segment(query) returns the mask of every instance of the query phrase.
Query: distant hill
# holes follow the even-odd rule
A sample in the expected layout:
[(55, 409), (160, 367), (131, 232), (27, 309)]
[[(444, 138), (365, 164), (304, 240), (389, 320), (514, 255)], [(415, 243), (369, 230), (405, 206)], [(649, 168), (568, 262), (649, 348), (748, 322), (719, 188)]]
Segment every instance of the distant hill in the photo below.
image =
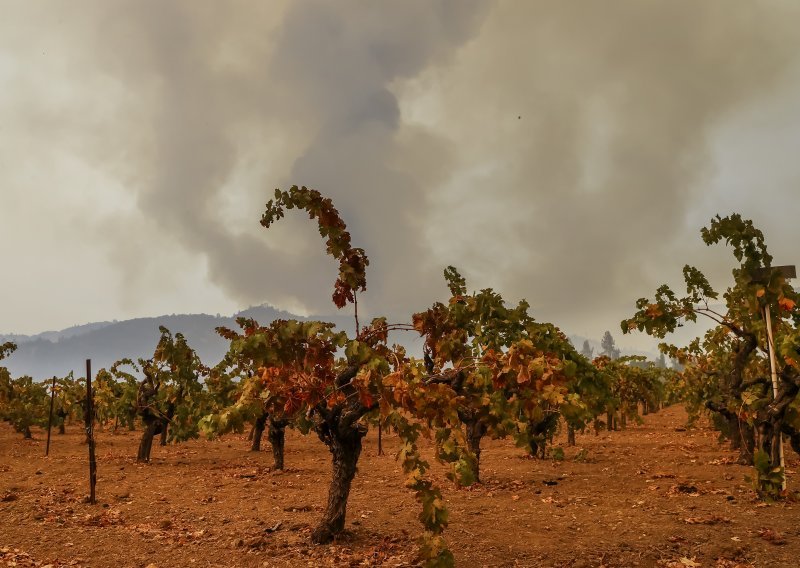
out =
[(54, 341), (83, 334), (117, 323), (116, 321), (112, 322), (107, 321), (105, 322), (95, 322), (77, 326), (73, 326), (60, 331), (47, 331), (32, 336), (28, 335), (10, 334), (0, 334), (0, 342), (11, 341), (18, 343), (39, 339), (44, 339)]
[[(14, 376), (29, 375), (39, 380), (65, 375), (71, 371), (77, 376), (85, 376), (85, 359), (92, 359), (93, 369), (107, 368), (117, 360), (125, 358), (151, 357), (159, 337), (158, 327), (162, 325), (174, 333), (183, 333), (189, 343), (198, 353), (202, 361), (208, 365), (213, 365), (220, 361), (227, 349), (227, 342), (218, 336), (214, 329), (220, 326), (236, 328), (235, 317), (249, 317), (265, 325), (276, 319), (320, 320), (330, 322), (352, 335), (354, 323), (352, 316), (347, 313), (323, 316), (302, 317), (264, 305), (249, 308), (230, 316), (200, 314), (168, 315), (119, 321), (94, 322), (57, 331), (49, 331), (34, 335), (0, 335), (0, 341), (15, 341), (18, 346), (18, 350), (2, 362)], [(422, 341), (415, 332), (399, 332), (391, 334), (390, 341), (404, 345), (411, 356), (422, 356)], [(624, 355), (645, 355), (652, 361), (657, 357), (656, 353), (621, 349)], [(570, 340), (579, 352), (586, 337), (569, 335)], [(589, 339), (595, 355), (601, 352), (599, 341)]]
[(217, 326), (236, 327), (235, 318), (240, 316), (252, 318), (265, 325), (276, 319), (315, 319), (331, 322), (350, 332), (354, 322), (350, 315), (321, 316), (306, 318), (298, 316), (266, 306), (250, 307), (230, 317), (204, 314), (170, 315), (113, 322), (100, 322), (67, 328), (61, 331), (50, 331), (31, 336), (10, 334), (0, 336), (0, 341), (14, 341), (18, 346), (18, 350), (2, 362), (13, 376), (29, 375), (39, 380), (57, 376), (63, 376), (72, 371), (78, 376), (85, 376), (85, 359), (92, 359), (93, 370), (107, 367), (122, 358), (151, 357), (159, 337), (158, 327), (162, 325), (174, 333), (182, 332), (191, 347), (195, 349), (204, 363), (212, 365), (221, 360), (227, 348), (227, 342), (218, 336), (214, 330)]

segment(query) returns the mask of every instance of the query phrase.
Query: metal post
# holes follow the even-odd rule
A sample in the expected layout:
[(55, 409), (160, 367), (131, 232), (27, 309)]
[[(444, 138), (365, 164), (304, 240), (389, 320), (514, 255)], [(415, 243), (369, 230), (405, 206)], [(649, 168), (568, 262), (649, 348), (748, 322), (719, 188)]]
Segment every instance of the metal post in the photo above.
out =
[(91, 368), (91, 359), (86, 359), (86, 386), (87, 384), (86, 401), (85, 425), (89, 452), (89, 475), (90, 489), (89, 504), (96, 504), (95, 488), (97, 475), (96, 472), (95, 443), (93, 433), (93, 414), (94, 410), (93, 406)]
[(49, 410), (49, 414), (47, 432), (46, 450), (45, 457), (48, 457), (51, 437), (51, 430), (53, 413), (54, 405), (54, 399), (56, 383), (56, 377), (54, 376), (52, 380), (51, 391), (51, 398)]
[[(765, 308), (765, 314), (770, 360), (771, 376), (773, 391), (773, 399), (777, 401), (778, 395), (778, 389), (777, 366), (773, 334), (771, 320), (771, 312), (768, 304)], [(779, 430), (777, 434), (779, 461), (780, 466), (784, 471), (782, 483), (782, 490), (786, 490), (787, 486), (786, 480), (784, 452), (783, 447), (782, 432)]]

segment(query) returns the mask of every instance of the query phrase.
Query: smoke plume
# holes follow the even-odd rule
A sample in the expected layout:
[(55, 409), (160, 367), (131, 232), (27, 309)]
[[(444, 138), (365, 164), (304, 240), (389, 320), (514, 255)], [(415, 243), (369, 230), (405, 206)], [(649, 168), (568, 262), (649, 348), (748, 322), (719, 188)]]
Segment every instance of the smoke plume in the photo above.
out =
[[(698, 223), (728, 207), (727, 201), (705, 199), (721, 167), (715, 147), (726, 124), (797, 77), (800, 37), (794, 28), (800, 9), (794, 2), (656, 0), (485, 2), (478, 0), (411, 0), (391, 3), (309, 0), (294, 2), (115, 0), (82, 0), (66, 4), (12, 4), (15, 24), (0, 22), (0, 79), (9, 60), (13, 87), (0, 101), (0, 116), (10, 128), (0, 141), (6, 155), (4, 170), (46, 168), (66, 153), (95, 173), (91, 186), (111, 204), (77, 229), (104, 249), (123, 296), (144, 304), (163, 286), (179, 296), (214, 286), (236, 306), (262, 302), (305, 312), (329, 312), (336, 263), (326, 258), (313, 224), (295, 212), (266, 232), (257, 223), (273, 188), (305, 184), (331, 196), (370, 261), (365, 309), (401, 318), (445, 295), (441, 269), (450, 263), (462, 269), (471, 287), (497, 287), (508, 299), (528, 298), (537, 316), (583, 333), (613, 329), (637, 298), (693, 260), (709, 260), (698, 240)], [(65, 180), (65, 195), (78, 195), (84, 189)], [(783, 178), (774, 191), (787, 192)], [(724, 275), (726, 264), (711, 264)]]

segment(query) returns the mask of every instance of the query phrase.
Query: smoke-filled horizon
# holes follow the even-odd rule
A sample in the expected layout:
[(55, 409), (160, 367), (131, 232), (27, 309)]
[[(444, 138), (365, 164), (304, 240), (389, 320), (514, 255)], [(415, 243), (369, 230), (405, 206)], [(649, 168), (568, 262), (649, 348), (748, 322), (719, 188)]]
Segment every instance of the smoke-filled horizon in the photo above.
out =
[(64, 4), (0, 1), (0, 180), (4, 278), (0, 279), (0, 332), (30, 333), (92, 321), (183, 312), (229, 313), (261, 302), (302, 314), (335, 312), (330, 296), (336, 268), (311, 222), (294, 210), (267, 232), (257, 222), (274, 188), (306, 184), (333, 198), (354, 238), (369, 256), (368, 291), (359, 298), (364, 313), (402, 319), (447, 295), (441, 272), (448, 264), (460, 268), (471, 288), (494, 287), (512, 303), (526, 297), (535, 316), (582, 336), (597, 338), (610, 329), (620, 345), (650, 346), (644, 337), (620, 337), (618, 322), (633, 311), (633, 303), (665, 281), (679, 286), (683, 264), (695, 264), (723, 289), (735, 260), (722, 246), (706, 249), (698, 232), (714, 214), (742, 213), (763, 229), (777, 263), (794, 263), (800, 229), (794, 220), (800, 171), (793, 149), (800, 143), (800, 38), (795, 29), (800, 7), (791, 1), (728, 1), (495, 2), (446, 0), (372, 4), (356, 1), (253, 2), (85, 0)]

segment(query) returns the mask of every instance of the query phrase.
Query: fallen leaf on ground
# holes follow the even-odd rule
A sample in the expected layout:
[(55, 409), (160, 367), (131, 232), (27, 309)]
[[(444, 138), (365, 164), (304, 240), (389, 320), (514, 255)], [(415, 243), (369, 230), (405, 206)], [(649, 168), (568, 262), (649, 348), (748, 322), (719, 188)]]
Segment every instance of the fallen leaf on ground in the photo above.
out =
[(721, 523), (730, 523), (732, 519), (716, 515), (712, 515), (707, 517), (693, 517), (682, 519), (688, 524), (696, 524), (713, 525)]
[(764, 540), (772, 544), (777, 545), (783, 545), (787, 543), (787, 542), (782, 533), (774, 530), (765, 528), (758, 531), (759, 536)]

